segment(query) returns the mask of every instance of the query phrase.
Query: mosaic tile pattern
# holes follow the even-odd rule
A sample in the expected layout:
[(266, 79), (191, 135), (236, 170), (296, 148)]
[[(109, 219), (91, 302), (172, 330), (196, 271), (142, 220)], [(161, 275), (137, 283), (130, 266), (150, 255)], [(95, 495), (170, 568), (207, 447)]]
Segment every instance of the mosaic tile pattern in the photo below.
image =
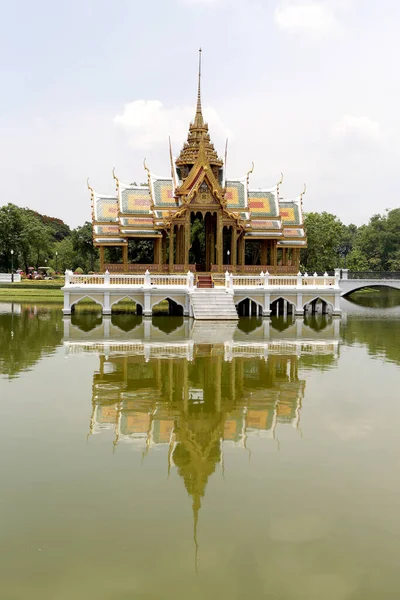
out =
[(153, 182), (154, 194), (154, 202), (157, 207), (176, 207), (176, 203), (173, 195), (173, 191), (172, 180), (164, 179), (158, 179)]
[(106, 222), (115, 221), (118, 216), (118, 202), (117, 198), (113, 198), (97, 197), (95, 200), (95, 217), (96, 221), (102, 222)]
[(300, 213), (298, 204), (294, 202), (285, 202), (281, 204), (280, 213), (283, 224), (293, 225), (297, 225), (301, 224), (300, 219)]
[(227, 205), (228, 209), (234, 209), (247, 208), (246, 203), (245, 191), (245, 187), (243, 183), (236, 181), (226, 181), (226, 187), (225, 200), (227, 201)]
[(119, 233), (119, 226), (117, 225), (107, 225), (103, 226), (95, 226), (95, 233), (98, 235), (118, 235)]
[(305, 237), (305, 233), (303, 229), (296, 229), (286, 228), (285, 227), (284, 232), (285, 237)]
[(121, 222), (122, 226), (131, 226), (152, 227), (153, 225), (153, 220), (152, 216), (148, 216), (150, 217), (137, 217), (121, 218)]
[(151, 206), (151, 202), (150, 193), (148, 188), (129, 188), (121, 191), (121, 212), (125, 213), (138, 214), (149, 214)]
[(261, 220), (252, 220), (251, 225), (252, 229), (263, 229), (267, 230), (274, 229), (280, 229), (281, 225), (279, 220), (267, 220), (263, 219)]
[(269, 191), (249, 191), (249, 207), (251, 214), (257, 217), (273, 217), (279, 216), (279, 212), (277, 200), (276, 193)]

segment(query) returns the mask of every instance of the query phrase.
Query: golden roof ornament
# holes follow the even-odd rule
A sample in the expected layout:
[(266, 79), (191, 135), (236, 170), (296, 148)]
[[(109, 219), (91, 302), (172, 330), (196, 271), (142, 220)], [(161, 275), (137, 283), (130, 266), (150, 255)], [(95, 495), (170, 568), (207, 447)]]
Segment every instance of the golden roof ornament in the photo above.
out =
[(204, 148), (207, 161), (210, 165), (215, 166), (222, 167), (223, 161), (219, 158), (214, 146), (210, 140), (208, 125), (204, 120), (202, 113), (201, 94), (201, 59), (202, 51), (200, 47), (199, 52), (198, 87), (196, 111), (194, 121), (190, 124), (188, 137), (179, 156), (175, 162), (178, 167), (186, 165), (194, 165), (199, 152), (200, 142), (204, 141)]

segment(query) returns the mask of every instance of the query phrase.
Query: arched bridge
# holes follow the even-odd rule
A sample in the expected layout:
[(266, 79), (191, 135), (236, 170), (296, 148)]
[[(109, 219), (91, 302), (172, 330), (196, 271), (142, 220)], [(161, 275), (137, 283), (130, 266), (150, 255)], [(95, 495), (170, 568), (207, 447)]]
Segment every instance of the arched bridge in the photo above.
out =
[(342, 269), (339, 285), (341, 292), (341, 296), (345, 296), (357, 290), (368, 287), (381, 286), (387, 287), (400, 290), (400, 272), (354, 272)]

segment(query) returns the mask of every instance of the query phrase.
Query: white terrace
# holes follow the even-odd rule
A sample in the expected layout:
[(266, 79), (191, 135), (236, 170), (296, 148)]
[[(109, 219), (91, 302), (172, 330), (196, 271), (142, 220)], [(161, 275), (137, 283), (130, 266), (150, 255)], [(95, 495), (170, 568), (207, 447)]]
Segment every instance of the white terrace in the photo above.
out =
[(127, 275), (106, 273), (102, 275), (76, 275), (67, 270), (64, 289), (64, 315), (71, 314), (76, 303), (88, 297), (102, 307), (103, 315), (111, 314), (112, 306), (125, 299), (134, 301), (140, 314), (151, 316), (155, 306), (164, 300), (168, 300), (171, 314), (180, 314), (198, 319), (236, 319), (240, 316), (257, 315), (268, 316), (272, 314), (303, 314), (305, 310), (315, 310), (318, 305), (325, 312), (340, 314), (340, 299), (341, 291), (339, 285), (340, 272), (336, 271), (335, 276), (299, 274), (294, 276), (274, 275), (261, 272), (260, 275), (234, 275), (227, 272), (223, 275), (212, 275), (213, 288), (207, 289), (198, 289), (196, 275), (189, 271), (186, 275), (154, 275), (147, 271), (143, 274)]

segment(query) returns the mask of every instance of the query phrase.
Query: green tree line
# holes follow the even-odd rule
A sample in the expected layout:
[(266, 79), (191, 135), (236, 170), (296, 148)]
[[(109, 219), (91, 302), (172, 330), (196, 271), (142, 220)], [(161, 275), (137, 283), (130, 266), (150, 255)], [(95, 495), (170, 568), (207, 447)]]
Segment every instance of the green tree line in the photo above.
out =
[[(400, 271), (400, 207), (381, 214), (374, 215), (367, 224), (358, 227), (354, 224), (346, 225), (335, 215), (325, 212), (319, 213), (315, 212), (305, 213), (305, 226), (309, 246), (301, 252), (301, 271), (320, 272), (332, 270), (337, 267), (346, 267), (354, 271)], [(42, 215), (30, 209), (8, 204), (0, 208), (0, 272), (10, 272), (12, 263), (15, 268), (22, 268), (26, 273), (29, 267), (48, 267), (63, 273), (66, 269), (81, 269), (86, 272), (99, 270), (99, 254), (93, 243), (91, 223), (85, 222), (82, 226), (72, 229), (60, 219)], [(151, 249), (148, 241), (131, 243), (129, 260), (133, 262), (142, 262), (150, 259)], [(120, 249), (111, 249), (105, 260), (119, 260)]]

